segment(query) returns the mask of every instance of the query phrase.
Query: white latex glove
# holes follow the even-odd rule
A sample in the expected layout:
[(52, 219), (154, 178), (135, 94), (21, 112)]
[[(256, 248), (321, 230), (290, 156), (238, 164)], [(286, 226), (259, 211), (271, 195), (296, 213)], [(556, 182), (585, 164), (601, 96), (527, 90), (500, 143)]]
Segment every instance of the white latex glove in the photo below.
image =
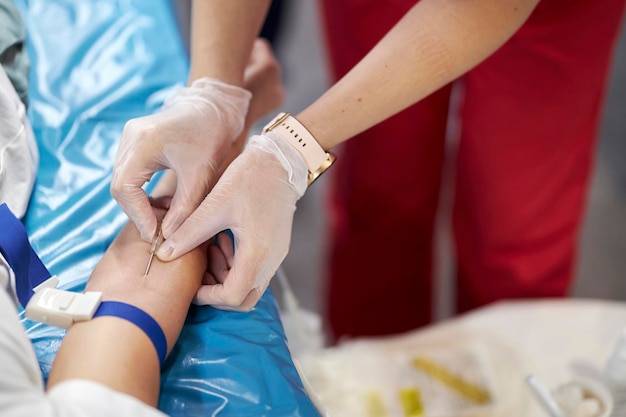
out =
[(307, 186), (307, 166), (299, 152), (278, 136), (270, 132), (266, 135), (251, 137), (242, 152), (228, 167), (212, 190), (198, 208), (161, 246), (157, 254), (161, 260), (172, 260), (187, 252), (222, 231), (230, 228), (234, 236), (234, 254), (223, 268), (224, 275), (215, 274), (207, 279), (197, 293), (196, 303), (212, 305), (219, 308), (243, 311), (251, 310), (267, 287), (272, 277), (288, 252), (296, 201), (302, 196)]
[(144, 240), (150, 241), (153, 237), (157, 222), (147, 195), (141, 187), (157, 172), (168, 168), (175, 171), (178, 183), (170, 209), (163, 220), (162, 227), (165, 236), (170, 236), (199, 205), (217, 179), (215, 174), (236, 138), (242, 131), (251, 95), (247, 90), (221, 82), (215, 79), (201, 78), (188, 87), (180, 88), (167, 99), (159, 113), (131, 120), (125, 126), (115, 161), (110, 192), (131, 220), (135, 223)]

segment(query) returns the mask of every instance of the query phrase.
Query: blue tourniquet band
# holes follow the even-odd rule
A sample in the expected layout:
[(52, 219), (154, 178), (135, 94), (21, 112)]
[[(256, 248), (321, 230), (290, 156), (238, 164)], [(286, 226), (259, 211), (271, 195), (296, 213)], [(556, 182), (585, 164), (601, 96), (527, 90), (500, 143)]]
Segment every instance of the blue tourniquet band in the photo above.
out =
[(16, 292), (19, 300), (24, 308), (34, 293), (33, 288), (50, 278), (51, 275), (34, 251), (29, 242), (27, 233), (25, 228), (21, 221), (12, 213), (6, 203), (0, 204), (0, 251), (15, 274), (16, 280)]
[(93, 317), (108, 316), (112, 316), (124, 319), (134, 324), (142, 330), (151, 340), (157, 352), (160, 364), (163, 364), (167, 353), (167, 343), (166, 338), (160, 326), (149, 314), (138, 308), (129, 304), (113, 301), (103, 301), (100, 305)]
[[(16, 292), (21, 305), (25, 308), (34, 294), (34, 288), (52, 276), (37, 255), (30, 244), (26, 230), (23, 224), (11, 211), (6, 204), (0, 204), (0, 251), (15, 274), (16, 284)], [(104, 316), (113, 316), (127, 320), (140, 328), (151, 340), (156, 350), (161, 365), (165, 361), (167, 350), (167, 342), (164, 334), (160, 326), (149, 314), (134, 306), (122, 302), (112, 301), (105, 301), (100, 304), (93, 317)]]

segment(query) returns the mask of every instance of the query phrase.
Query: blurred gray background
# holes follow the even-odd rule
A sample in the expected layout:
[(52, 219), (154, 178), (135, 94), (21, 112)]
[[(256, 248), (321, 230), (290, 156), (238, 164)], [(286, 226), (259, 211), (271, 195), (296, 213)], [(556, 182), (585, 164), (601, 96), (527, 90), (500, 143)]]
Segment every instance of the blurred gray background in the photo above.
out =
[[(585, 221), (581, 236), (578, 272), (572, 295), (578, 297), (626, 300), (626, 31), (622, 30), (606, 102), (600, 140)], [(287, 96), (282, 109), (295, 114), (324, 93), (329, 84), (325, 52), (320, 26), (317, 2), (313, 0), (287, 1), (284, 5), (280, 29), (276, 43), (276, 54), (282, 65)], [(324, 301), (325, 249), (327, 226), (324, 207), (326, 188), (325, 176), (321, 178), (300, 201), (296, 212), (290, 251), (282, 266), (302, 307), (317, 312), (322, 311)], [(438, 250), (437, 261), (436, 313), (436, 317), (441, 319), (450, 316), (452, 293), (450, 287), (452, 268), (448, 219), (445, 215), (449, 201), (449, 190), (444, 188), (436, 238)], [(188, 23), (188, 0), (178, 0), (179, 19), (184, 29)], [(280, 301), (281, 289), (275, 279), (271, 285)]]

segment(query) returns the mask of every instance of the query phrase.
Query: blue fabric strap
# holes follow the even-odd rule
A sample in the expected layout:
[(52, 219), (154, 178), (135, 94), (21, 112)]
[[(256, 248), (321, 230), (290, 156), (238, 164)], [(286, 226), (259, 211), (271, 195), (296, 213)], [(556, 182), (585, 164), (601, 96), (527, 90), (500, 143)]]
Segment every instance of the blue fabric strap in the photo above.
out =
[(21, 221), (12, 213), (6, 203), (0, 204), (0, 251), (14, 272), (16, 280), (16, 292), (21, 305), (25, 307), (34, 293), (34, 288), (51, 277), (50, 273), (41, 261), (34, 251), (29, 242), (27, 233), (25, 228)]
[[(17, 295), (21, 305), (25, 308), (33, 295), (35, 287), (48, 279), (51, 275), (30, 245), (25, 227), (22, 223), (11, 211), (4, 202), (0, 207), (0, 251), (15, 274)], [(156, 350), (161, 365), (165, 361), (167, 350), (167, 342), (164, 334), (160, 326), (149, 314), (138, 308), (125, 303), (113, 301), (105, 301), (100, 304), (93, 317), (104, 316), (113, 316), (127, 320), (139, 327), (151, 340)]]
[(104, 301), (100, 305), (93, 317), (106, 316), (113, 316), (127, 320), (139, 327), (151, 340), (157, 352), (160, 364), (163, 364), (166, 357), (167, 349), (167, 343), (166, 338), (160, 326), (149, 314), (138, 308), (129, 304), (113, 301)]

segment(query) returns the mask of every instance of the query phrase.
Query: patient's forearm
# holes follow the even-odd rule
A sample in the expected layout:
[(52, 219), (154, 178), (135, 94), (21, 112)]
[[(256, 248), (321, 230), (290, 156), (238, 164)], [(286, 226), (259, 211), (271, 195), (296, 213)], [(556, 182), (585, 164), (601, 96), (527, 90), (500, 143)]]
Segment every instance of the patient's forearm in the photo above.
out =
[[(199, 286), (206, 267), (206, 245), (201, 247), (174, 261), (166, 263), (161, 262), (155, 256), (148, 276), (143, 276), (151, 245), (142, 240), (133, 224), (128, 223), (109, 248), (91, 276), (86, 290), (102, 292), (103, 301), (118, 301), (133, 305), (143, 310), (157, 321), (165, 334), (169, 353), (181, 330), (190, 304)], [(121, 392), (134, 396), (148, 404), (156, 406), (158, 400), (160, 367), (156, 351), (150, 340), (139, 327), (123, 319), (107, 316), (75, 324), (70, 328), (59, 350), (50, 374), (48, 388), (69, 379), (86, 379), (101, 383)]]

